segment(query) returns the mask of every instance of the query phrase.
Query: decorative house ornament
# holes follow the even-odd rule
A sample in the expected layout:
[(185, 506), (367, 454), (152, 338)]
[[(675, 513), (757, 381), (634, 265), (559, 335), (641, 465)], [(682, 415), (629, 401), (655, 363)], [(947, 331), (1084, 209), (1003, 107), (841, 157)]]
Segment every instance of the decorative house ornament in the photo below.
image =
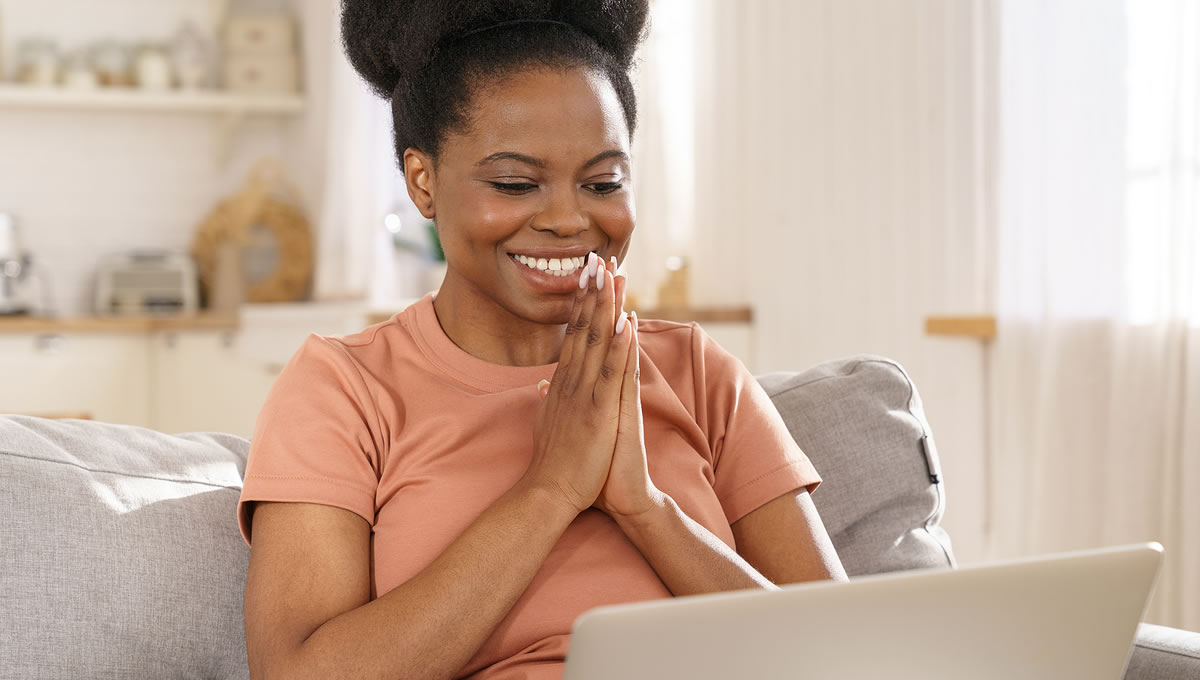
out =
[[(312, 235), (309, 223), (299, 210), (299, 191), (286, 179), (281, 162), (272, 158), (257, 162), (248, 174), (247, 182), (240, 192), (218, 204), (199, 226), (194, 238), (191, 252), (196, 261), (202, 290), (210, 302), (219, 288), (222, 300), (229, 300), (228, 279), (229, 250), (226, 244), (232, 243), (238, 246), (242, 280), (245, 286), (244, 296), (239, 296), (252, 303), (297, 301), (307, 298), (313, 273), (314, 259)], [(218, 286), (218, 263), (223, 263), (221, 281)]]

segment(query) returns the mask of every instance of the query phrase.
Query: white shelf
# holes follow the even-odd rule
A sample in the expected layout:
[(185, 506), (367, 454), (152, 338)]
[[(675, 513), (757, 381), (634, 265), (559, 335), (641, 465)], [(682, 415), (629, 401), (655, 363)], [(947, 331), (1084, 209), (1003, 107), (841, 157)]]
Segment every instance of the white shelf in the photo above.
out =
[(9, 84), (0, 84), (0, 108), (16, 107), (31, 108), (94, 109), (128, 111), (225, 114), (236, 117), (251, 114), (280, 115), (294, 115), (303, 112), (305, 105), (303, 96), (298, 94), (251, 94), (217, 91), (184, 91), (150, 92), (129, 88), (101, 88), (94, 90), (79, 90), (51, 87), (38, 87)]

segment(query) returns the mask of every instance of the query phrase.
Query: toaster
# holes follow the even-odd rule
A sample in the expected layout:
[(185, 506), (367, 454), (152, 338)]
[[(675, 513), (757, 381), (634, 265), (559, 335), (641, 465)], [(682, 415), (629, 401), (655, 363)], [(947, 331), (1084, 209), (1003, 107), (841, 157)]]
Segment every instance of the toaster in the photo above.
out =
[(136, 250), (107, 257), (98, 265), (95, 304), (95, 312), (100, 315), (183, 315), (196, 313), (199, 305), (198, 281), (196, 265), (188, 253), (160, 250)]

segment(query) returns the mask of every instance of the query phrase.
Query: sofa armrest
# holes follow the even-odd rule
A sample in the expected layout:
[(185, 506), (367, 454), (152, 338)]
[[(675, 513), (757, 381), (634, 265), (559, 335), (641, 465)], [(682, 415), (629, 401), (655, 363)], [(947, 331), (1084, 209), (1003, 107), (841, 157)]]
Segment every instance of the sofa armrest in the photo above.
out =
[(1200, 678), (1200, 633), (1143, 623), (1139, 627), (1124, 678), (1128, 680), (1174, 680), (1184, 678)]

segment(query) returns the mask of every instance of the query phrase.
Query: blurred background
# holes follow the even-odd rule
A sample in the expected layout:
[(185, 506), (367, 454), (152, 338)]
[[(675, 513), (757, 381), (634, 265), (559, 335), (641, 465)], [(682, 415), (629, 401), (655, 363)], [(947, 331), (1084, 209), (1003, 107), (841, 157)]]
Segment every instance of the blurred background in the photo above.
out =
[[(802, 368), (864, 351), (898, 359), (919, 386), (950, 486), (945, 523), (961, 563), (1145, 540), (1162, 541), (1167, 556), (1147, 621), (1200, 630), (1200, 137), (1200, 3), (1187, 0), (653, 0), (653, 25), (636, 76), (642, 114), (633, 153), (639, 224), (626, 270), (640, 315), (698, 322), (756, 373)], [(170, 432), (212, 430), (250, 436), (258, 408), (276, 374), (308, 333), (349, 333), (387, 318), (439, 284), (445, 265), (432, 230), (409, 203), (392, 156), (390, 108), (370, 95), (341, 55), (335, 0), (0, 0), (0, 411), (138, 424)]]

